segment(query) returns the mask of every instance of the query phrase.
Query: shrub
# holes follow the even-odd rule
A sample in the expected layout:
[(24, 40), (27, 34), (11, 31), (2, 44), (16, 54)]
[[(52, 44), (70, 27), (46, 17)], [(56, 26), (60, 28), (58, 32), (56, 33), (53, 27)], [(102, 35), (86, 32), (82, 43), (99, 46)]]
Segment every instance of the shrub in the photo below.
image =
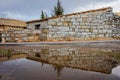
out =
[(12, 55), (13, 54), (11, 50), (2, 48), (0, 48), (0, 57), (8, 57), (8, 60)]
[(7, 50), (7, 54), (8, 60), (12, 55), (12, 51), (11, 50)]

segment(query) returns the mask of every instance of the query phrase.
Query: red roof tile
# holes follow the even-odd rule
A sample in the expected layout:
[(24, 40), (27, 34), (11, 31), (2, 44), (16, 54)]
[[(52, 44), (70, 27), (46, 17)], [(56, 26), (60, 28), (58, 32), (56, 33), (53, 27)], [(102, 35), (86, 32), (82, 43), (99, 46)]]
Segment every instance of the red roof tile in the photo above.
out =
[(0, 25), (5, 26), (11, 26), (22, 27), (26, 27), (26, 22), (17, 20), (10, 19), (0, 18)]

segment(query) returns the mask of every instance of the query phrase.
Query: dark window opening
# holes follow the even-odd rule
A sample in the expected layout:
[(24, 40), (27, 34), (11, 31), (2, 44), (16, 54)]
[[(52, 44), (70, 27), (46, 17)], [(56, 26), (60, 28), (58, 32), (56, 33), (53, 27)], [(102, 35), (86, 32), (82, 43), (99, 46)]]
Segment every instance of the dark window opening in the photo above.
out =
[(27, 29), (27, 27), (24, 27), (24, 29)]
[(35, 57), (41, 57), (40, 53), (36, 52), (35, 55)]
[(38, 24), (36, 26), (35, 24), (35, 29), (40, 29), (40, 26), (42, 25)]

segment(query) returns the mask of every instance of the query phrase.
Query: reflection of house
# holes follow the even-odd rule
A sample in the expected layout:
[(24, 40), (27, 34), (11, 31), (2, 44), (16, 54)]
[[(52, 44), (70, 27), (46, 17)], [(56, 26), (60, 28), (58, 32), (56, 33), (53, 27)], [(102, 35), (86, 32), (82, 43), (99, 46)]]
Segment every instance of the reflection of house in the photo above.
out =
[(54, 69), (57, 73), (57, 74), (59, 78), (61, 76), (61, 72), (64, 67), (62, 66), (57, 65), (53, 65)]
[(22, 30), (26, 28), (26, 23), (22, 21), (9, 19), (0, 18), (0, 39), (3, 38), (3, 42), (5, 37), (6, 39), (8, 35), (11, 35), (7, 32), (9, 31), (14, 32), (16, 30)]

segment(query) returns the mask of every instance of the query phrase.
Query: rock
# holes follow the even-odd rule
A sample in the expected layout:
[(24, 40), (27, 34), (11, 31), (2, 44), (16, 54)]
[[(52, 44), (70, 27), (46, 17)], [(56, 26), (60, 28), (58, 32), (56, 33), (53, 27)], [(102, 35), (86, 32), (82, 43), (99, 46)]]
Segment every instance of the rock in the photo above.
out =
[(17, 42), (24, 42), (22, 40), (18, 40)]
[(6, 42), (5, 38), (2, 38), (2, 43), (5, 43)]
[(34, 40), (33, 41), (37, 42), (41, 41), (39, 39), (39, 36), (34, 36)]

